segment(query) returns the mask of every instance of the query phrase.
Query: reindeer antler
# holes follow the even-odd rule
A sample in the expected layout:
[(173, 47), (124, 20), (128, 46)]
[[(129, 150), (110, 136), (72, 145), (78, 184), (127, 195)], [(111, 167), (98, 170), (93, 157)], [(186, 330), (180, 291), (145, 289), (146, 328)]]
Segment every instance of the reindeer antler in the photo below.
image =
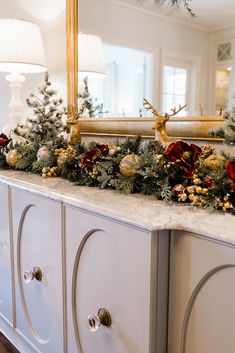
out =
[(186, 104), (182, 106), (179, 104), (179, 108), (177, 109), (176, 107), (172, 108), (171, 107), (172, 114), (170, 114), (166, 113), (166, 115), (170, 117), (173, 116), (174, 116), (184, 109), (187, 105)]
[[(147, 111), (151, 110), (154, 116), (159, 117), (157, 116), (162, 116), (156, 108), (145, 98), (144, 99), (144, 104), (146, 111)], [(172, 108), (171, 107), (172, 114), (165, 113), (165, 117), (169, 117), (173, 116), (177, 114), (181, 111), (187, 106), (186, 104), (182, 106), (179, 104), (178, 110), (176, 107)]]
[(147, 111), (151, 110), (154, 116), (156, 116), (156, 117), (160, 116), (160, 114), (158, 110), (145, 98), (144, 97), (144, 102), (145, 110)]

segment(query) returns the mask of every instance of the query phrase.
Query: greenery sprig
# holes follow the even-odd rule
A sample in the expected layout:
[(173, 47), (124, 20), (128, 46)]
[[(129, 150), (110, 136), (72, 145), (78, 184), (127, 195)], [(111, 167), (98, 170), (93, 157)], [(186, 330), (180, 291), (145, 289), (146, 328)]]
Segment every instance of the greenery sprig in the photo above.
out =
[[(161, 6), (168, 3), (170, 6), (175, 7), (181, 7), (183, 6), (187, 10), (191, 17), (196, 17), (196, 16), (190, 5), (190, 4), (192, 0), (154, 0), (154, 3), (159, 6)], [(142, 0), (142, 2), (145, 2), (149, 0), (147, 0)]]

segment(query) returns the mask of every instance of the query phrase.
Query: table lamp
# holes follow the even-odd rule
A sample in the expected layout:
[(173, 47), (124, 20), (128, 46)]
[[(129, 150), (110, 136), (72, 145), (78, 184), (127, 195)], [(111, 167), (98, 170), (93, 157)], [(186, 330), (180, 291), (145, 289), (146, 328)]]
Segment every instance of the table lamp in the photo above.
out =
[(10, 73), (6, 76), (6, 80), (10, 83), (11, 93), (11, 101), (9, 105), (10, 109), (10, 123), (5, 127), (5, 131), (14, 129), (21, 121), (23, 114), (23, 105), (21, 99), (20, 93), (23, 82), (25, 82), (25, 78), (21, 73), (35, 73), (44, 72), (47, 70), (42, 39), (39, 26), (31, 22), (14, 19), (0, 19), (0, 71)]
[(87, 76), (89, 78), (93, 78), (104, 77), (106, 73), (105, 62), (102, 45), (101, 39), (97, 36), (88, 34), (78, 33), (78, 71), (81, 76), (81, 73), (83, 77)]

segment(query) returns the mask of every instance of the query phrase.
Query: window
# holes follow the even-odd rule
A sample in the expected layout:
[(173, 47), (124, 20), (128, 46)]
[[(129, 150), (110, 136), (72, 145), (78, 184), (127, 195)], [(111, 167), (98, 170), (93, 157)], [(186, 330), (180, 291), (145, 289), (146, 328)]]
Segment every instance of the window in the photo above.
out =
[(150, 99), (152, 98), (152, 67), (153, 55), (150, 53), (130, 48), (104, 43), (103, 46), (106, 63), (106, 77), (102, 79), (93, 79), (88, 77), (88, 85), (90, 94), (97, 99), (97, 103), (103, 103), (104, 116), (109, 117), (135, 117), (146, 114), (143, 109), (143, 97)]
[(230, 109), (229, 105), (229, 101), (230, 99), (233, 95), (233, 90), (232, 92), (233, 85), (231, 79), (231, 67), (227, 67), (229, 68), (222, 68), (216, 69), (216, 81), (215, 102), (216, 106), (215, 109), (217, 114), (219, 114), (221, 110), (225, 111)]
[(170, 113), (172, 108), (178, 108), (178, 105), (188, 105), (185, 109), (179, 113), (182, 116), (193, 116), (198, 114), (201, 104), (205, 110), (207, 107), (207, 102), (204, 97), (201, 96), (201, 84), (203, 77), (200, 81), (201, 61), (201, 57), (193, 54), (181, 51), (162, 48), (161, 53), (161, 75), (160, 86), (159, 103), (157, 102), (162, 113)]
[[(184, 105), (187, 103), (187, 88), (188, 72), (186, 68), (177, 67), (165, 65), (163, 68), (163, 81), (162, 104), (162, 112), (170, 112), (172, 108)], [(182, 112), (181, 115), (184, 113), (186, 112)]]

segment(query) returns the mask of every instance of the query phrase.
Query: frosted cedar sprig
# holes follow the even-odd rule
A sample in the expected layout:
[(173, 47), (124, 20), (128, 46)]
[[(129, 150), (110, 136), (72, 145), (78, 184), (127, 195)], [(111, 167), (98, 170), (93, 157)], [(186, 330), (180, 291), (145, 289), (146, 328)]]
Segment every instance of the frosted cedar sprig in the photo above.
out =
[[(188, 12), (189, 13), (191, 17), (196, 17), (196, 16), (190, 5), (190, 2), (193, 0), (154, 0), (154, 3), (159, 6), (163, 6), (162, 5), (167, 2), (173, 7), (181, 7), (181, 6), (185, 7)], [(150, 0), (142, 0), (142, 2), (148, 1)]]

